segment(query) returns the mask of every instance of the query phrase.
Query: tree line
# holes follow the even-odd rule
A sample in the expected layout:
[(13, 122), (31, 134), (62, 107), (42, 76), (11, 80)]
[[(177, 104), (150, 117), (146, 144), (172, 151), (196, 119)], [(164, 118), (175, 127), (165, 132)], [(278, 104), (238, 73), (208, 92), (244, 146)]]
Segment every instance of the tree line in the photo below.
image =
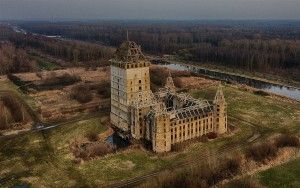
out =
[(27, 54), (28, 49), (34, 49), (38, 53), (43, 53), (52, 57), (68, 61), (70, 66), (74, 66), (78, 65), (102, 63), (106, 61), (111, 58), (114, 52), (114, 49), (102, 45), (94, 44), (78, 41), (72, 41), (60, 39), (56, 39), (43, 36), (39, 35), (18, 33), (14, 32), (11, 28), (4, 26), (0, 26), (0, 63), (1, 67), (0, 70), (0, 74), (10, 73), (15, 72), (23, 72), (34, 71), (37, 67), (37, 63), (29, 57), (28, 52)]
[(144, 51), (155, 54), (174, 54), (186, 60), (192, 60), (200, 62), (211, 63), (236, 68), (247, 71), (267, 73), (276, 73), (280, 74), (285, 72), (292, 73), (296, 79), (300, 77), (300, 57), (299, 53), (300, 47), (300, 27), (298, 22), (294, 22), (285, 24), (280, 22), (279, 23), (267, 22), (260, 23), (242, 22), (209, 24), (205, 23), (200, 24), (196, 22), (153, 22), (148, 23), (138, 22), (114, 22), (105, 21), (92, 23), (83, 22), (75, 23), (71, 22), (51, 23), (26, 23), (21, 26), (33, 32), (49, 35), (60, 35), (69, 38), (100, 43), (113, 46), (118, 46), (122, 41), (126, 40), (126, 30), (129, 30), (129, 38), (141, 45)]

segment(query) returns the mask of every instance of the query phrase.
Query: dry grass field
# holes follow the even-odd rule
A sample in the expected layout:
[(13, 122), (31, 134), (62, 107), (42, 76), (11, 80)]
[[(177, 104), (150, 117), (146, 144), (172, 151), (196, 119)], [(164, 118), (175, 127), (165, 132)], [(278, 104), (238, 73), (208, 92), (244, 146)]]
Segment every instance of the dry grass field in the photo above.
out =
[[(68, 69), (59, 70), (51, 71), (45, 71), (38, 73), (27, 73), (17, 74), (15, 75), (24, 82), (38, 84), (42, 82), (48, 78), (55, 77), (63, 76), (65, 74), (78, 76), (80, 79), (80, 81), (73, 84), (62, 87), (59, 85), (55, 86), (50, 89), (34, 90), (29, 90), (29, 96), (34, 99), (35, 103), (42, 120), (47, 121), (53, 121), (61, 119), (65, 119), (76, 116), (82, 112), (89, 112), (97, 110), (100, 106), (107, 107), (109, 103), (109, 99), (105, 96), (97, 94), (97, 89), (98, 85), (104, 82), (109, 82), (109, 72), (107, 68), (100, 68), (92, 70), (87, 70), (83, 68), (70, 68)], [(80, 91), (84, 93), (91, 92), (91, 100), (85, 103), (81, 103), (71, 97), (72, 89), (77, 86), (82, 84), (94, 87), (94, 90), (87, 91)], [(110, 88), (105, 88), (108, 90)]]

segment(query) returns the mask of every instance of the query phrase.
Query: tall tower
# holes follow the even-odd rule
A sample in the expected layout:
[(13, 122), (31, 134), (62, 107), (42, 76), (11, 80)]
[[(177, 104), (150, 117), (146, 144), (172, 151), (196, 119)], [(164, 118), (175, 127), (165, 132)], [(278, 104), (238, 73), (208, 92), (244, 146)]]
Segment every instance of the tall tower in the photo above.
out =
[(228, 127), (227, 126), (227, 103), (226, 103), (222, 88), (221, 84), (220, 84), (217, 91), (213, 102), (214, 108), (214, 128), (216, 133), (218, 134), (222, 134), (226, 132), (227, 132)]
[(140, 46), (133, 42), (128, 40), (123, 42), (116, 52), (115, 57), (111, 61), (111, 111), (110, 116), (112, 124), (124, 132), (125, 134), (130, 132), (130, 125), (131, 119), (129, 106), (136, 100), (143, 101), (147, 100), (147, 93), (151, 92), (150, 87), (150, 81), (149, 70), (150, 62), (146, 60), (143, 54), (142, 54)]

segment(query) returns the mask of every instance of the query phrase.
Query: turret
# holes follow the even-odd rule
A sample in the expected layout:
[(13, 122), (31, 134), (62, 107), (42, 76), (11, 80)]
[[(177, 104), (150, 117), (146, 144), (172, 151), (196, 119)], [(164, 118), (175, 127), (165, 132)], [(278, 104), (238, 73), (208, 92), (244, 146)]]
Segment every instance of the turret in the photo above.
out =
[(176, 88), (173, 81), (170, 70), (169, 73), (169, 74), (166, 81), (165, 88), (170, 91), (173, 92), (175, 92)]
[(161, 114), (163, 115), (156, 116), (154, 122), (153, 126), (153, 130), (152, 130), (154, 134), (153, 135), (152, 141), (153, 147), (153, 151), (159, 153), (171, 151), (171, 141), (170, 122), (170, 116), (166, 114)]
[(220, 84), (217, 91), (213, 102), (214, 108), (214, 129), (217, 134), (222, 134), (226, 133), (228, 128), (227, 123), (227, 103), (226, 103), (221, 84)]

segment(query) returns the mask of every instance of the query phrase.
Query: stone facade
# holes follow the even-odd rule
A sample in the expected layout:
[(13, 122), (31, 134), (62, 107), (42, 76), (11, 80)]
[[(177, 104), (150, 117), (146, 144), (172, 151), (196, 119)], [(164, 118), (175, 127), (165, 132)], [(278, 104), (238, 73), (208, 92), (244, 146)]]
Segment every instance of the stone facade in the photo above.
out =
[(227, 132), (227, 113), (226, 111), (227, 105), (223, 94), (222, 87), (218, 88), (215, 98), (212, 104), (205, 100), (197, 100), (185, 93), (177, 93), (171, 75), (168, 76), (165, 87), (154, 93), (150, 90), (150, 80), (149, 69), (150, 63), (144, 57), (139, 46), (130, 41), (126, 41), (118, 48), (115, 58), (111, 60), (111, 123), (118, 129), (121, 134), (134, 139), (141, 140), (145, 140), (151, 143), (154, 151), (159, 153), (170, 151), (174, 144), (202, 136), (212, 132), (219, 134), (223, 134)]

